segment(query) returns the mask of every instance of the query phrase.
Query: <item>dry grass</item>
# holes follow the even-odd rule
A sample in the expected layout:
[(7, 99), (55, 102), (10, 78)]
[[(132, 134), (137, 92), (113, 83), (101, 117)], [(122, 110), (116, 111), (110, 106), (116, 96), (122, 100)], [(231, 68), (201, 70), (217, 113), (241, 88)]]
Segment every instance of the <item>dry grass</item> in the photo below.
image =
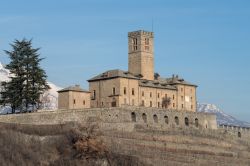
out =
[(101, 135), (96, 124), (91, 124), (81, 125), (72, 123), (61, 125), (21, 125), (0, 123), (0, 161), (1, 165), (16, 166), (14, 165), (22, 166), (45, 165), (75, 166), (82, 165), (144, 165), (142, 164), (138, 164), (139, 162), (136, 158), (112, 153), (111, 151), (108, 151), (99, 136)]

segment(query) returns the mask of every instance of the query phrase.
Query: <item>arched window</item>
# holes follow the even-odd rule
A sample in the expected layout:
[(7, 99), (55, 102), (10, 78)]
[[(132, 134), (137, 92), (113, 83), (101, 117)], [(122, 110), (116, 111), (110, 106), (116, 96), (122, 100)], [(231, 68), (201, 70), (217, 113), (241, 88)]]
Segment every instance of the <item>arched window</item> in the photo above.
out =
[(199, 126), (199, 122), (197, 118), (195, 118), (195, 126), (198, 127)]
[(176, 125), (179, 125), (179, 119), (176, 115), (175, 120)]
[(144, 112), (142, 115), (142, 120), (143, 118), (144, 123), (147, 123), (147, 116)]
[(241, 138), (241, 132), (238, 132), (238, 137)]
[(189, 120), (186, 116), (185, 118), (185, 125), (188, 126), (189, 126)]
[(164, 116), (165, 122), (167, 125), (169, 122), (168, 116)]
[(158, 123), (158, 118), (156, 114), (154, 115), (153, 116), (154, 122), (157, 123)]
[(133, 111), (131, 114), (131, 116), (132, 122), (136, 122), (136, 115)]

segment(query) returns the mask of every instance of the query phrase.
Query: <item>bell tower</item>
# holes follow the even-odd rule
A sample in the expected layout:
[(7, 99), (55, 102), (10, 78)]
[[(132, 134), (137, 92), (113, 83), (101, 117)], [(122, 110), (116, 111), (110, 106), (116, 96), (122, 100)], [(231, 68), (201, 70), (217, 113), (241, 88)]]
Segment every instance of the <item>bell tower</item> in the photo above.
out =
[(128, 62), (129, 72), (135, 75), (142, 75), (142, 78), (145, 79), (150, 80), (154, 80), (154, 46), (153, 48), (154, 43), (153, 39), (154, 37), (153, 32), (149, 32), (142, 30), (138, 30), (140, 31), (129, 32), (128, 35), (128, 57), (129, 61)]

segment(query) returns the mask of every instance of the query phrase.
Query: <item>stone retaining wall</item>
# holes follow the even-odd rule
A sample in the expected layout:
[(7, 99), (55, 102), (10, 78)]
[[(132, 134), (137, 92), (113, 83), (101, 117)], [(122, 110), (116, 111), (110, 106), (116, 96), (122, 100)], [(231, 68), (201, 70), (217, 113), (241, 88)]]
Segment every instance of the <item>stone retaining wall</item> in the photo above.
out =
[(216, 116), (212, 114), (179, 111), (173, 110), (168, 110), (152, 108), (125, 106), (127, 107), (107, 108), (96, 108), (76, 110), (59, 110), (47, 112), (43, 112), (20, 114), (4, 115), (0, 116), (0, 122), (12, 123), (31, 124), (58, 124), (70, 122), (86, 122), (89, 118), (94, 117), (98, 119), (102, 122), (109, 123), (118, 123), (147, 124), (147, 125), (164, 128), (173, 127), (193, 127), (200, 128), (217, 129)]

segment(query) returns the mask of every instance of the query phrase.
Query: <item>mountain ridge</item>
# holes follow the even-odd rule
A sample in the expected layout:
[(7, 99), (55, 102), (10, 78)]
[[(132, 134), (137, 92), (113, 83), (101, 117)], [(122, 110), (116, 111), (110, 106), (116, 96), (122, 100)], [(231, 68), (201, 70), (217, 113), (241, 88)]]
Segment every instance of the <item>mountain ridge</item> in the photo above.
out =
[(198, 103), (197, 106), (197, 110), (198, 112), (211, 113), (215, 114), (217, 118), (217, 123), (220, 125), (239, 126), (242, 127), (250, 127), (250, 123), (239, 120), (232, 116), (226, 113), (220, 109), (215, 105), (214, 104), (202, 103)]

